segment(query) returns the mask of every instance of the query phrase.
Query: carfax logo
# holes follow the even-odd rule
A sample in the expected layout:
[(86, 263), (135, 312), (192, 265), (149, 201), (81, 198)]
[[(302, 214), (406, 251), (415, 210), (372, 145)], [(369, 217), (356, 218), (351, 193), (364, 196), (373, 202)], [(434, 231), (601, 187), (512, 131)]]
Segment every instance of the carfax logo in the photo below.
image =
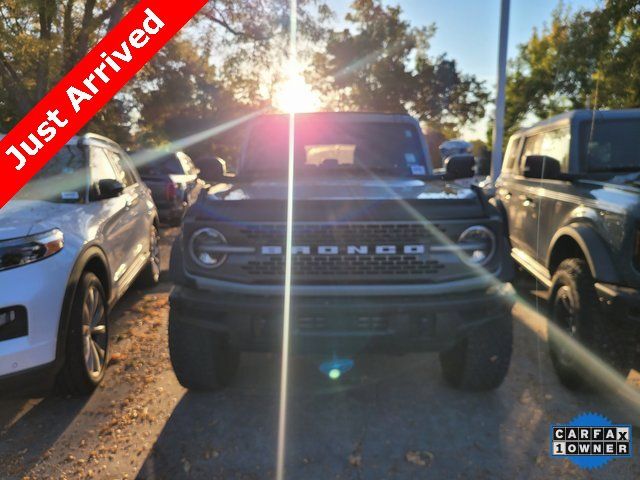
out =
[(616, 457), (632, 457), (632, 431), (630, 425), (615, 425), (604, 416), (593, 413), (588, 413), (577, 416), (567, 424), (557, 424), (551, 425), (551, 457), (567, 458), (580, 467), (589, 469), (598, 468), (604, 465)]

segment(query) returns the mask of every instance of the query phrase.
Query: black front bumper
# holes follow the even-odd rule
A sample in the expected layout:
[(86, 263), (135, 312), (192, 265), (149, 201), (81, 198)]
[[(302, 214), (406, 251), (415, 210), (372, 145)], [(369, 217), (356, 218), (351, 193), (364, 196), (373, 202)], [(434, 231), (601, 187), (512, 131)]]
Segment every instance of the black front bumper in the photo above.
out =
[[(473, 328), (487, 322), (508, 316), (514, 301), (510, 284), (505, 284), (494, 288), (433, 296), (396, 296), (382, 297), (364, 296), (336, 297), (293, 296), (291, 308), (291, 348), (300, 353), (355, 352), (369, 351), (402, 353), (414, 351), (439, 351), (445, 349), (472, 332)], [(177, 285), (170, 296), (171, 322), (185, 323), (227, 335), (231, 345), (243, 351), (278, 351), (281, 345), (283, 318), (283, 297), (208, 291)]]

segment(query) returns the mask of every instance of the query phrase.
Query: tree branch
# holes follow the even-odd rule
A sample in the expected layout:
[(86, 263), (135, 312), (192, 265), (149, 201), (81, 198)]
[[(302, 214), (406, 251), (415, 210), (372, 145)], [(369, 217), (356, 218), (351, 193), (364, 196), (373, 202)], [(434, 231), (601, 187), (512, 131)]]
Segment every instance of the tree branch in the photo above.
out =
[(199, 13), (209, 20), (225, 29), (229, 33), (238, 37), (244, 37), (251, 40), (260, 41), (268, 40), (270, 36), (255, 33), (245, 30), (241, 30), (235, 27), (226, 19), (221, 11), (213, 5), (210, 10), (204, 10)]
[(22, 116), (26, 115), (29, 111), (31, 107), (32, 99), (22, 83), (18, 74), (13, 68), (4, 55), (4, 54), (0, 49), (0, 76), (4, 81), (2, 82), (4, 86), (15, 101), (19, 111), (18, 113)]

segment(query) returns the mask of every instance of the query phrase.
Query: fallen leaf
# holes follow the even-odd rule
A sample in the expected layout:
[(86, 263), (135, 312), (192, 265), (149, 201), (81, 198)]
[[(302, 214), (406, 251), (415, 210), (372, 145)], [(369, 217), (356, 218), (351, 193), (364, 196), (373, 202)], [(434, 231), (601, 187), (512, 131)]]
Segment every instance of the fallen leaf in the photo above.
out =
[(433, 453), (426, 451), (408, 451), (405, 455), (406, 461), (415, 465), (421, 466), (425, 467), (430, 465), (434, 457)]
[(127, 359), (127, 355), (123, 353), (119, 353), (118, 352), (111, 354), (110, 364), (116, 364), (121, 362)]

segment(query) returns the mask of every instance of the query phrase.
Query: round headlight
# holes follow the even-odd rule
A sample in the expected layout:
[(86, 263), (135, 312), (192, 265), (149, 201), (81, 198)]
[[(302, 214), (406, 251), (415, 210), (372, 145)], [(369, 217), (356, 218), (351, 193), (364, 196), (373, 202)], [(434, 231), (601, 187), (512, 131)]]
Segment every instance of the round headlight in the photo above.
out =
[(494, 255), (496, 247), (496, 239), (495, 235), (489, 228), (482, 226), (473, 226), (466, 229), (460, 236), (458, 240), (458, 245), (468, 257), (471, 262), (478, 265), (485, 265)]
[(226, 240), (222, 233), (213, 228), (203, 228), (198, 230), (191, 236), (190, 243), (190, 253), (194, 262), (201, 267), (206, 268), (216, 268), (223, 264), (227, 257), (227, 253), (221, 250), (219, 247), (227, 244)]

